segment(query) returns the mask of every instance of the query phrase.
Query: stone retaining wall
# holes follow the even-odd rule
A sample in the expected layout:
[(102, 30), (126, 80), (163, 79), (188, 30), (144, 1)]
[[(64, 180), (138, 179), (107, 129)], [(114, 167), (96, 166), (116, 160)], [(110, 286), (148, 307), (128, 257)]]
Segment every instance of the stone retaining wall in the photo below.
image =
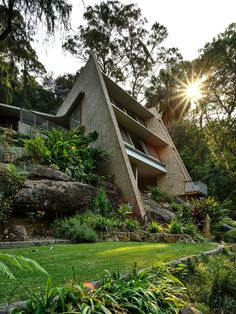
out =
[(0, 249), (17, 248), (35, 246), (49, 245), (62, 244), (70, 244), (74, 242), (70, 240), (58, 239), (49, 239), (47, 240), (34, 240), (26, 241), (8, 242), (0, 242)]

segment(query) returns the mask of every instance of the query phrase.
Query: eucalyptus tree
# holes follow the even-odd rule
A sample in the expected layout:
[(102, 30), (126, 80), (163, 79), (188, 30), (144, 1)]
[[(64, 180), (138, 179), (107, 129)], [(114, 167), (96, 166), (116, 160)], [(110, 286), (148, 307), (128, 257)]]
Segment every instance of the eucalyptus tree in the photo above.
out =
[(235, 117), (236, 111), (236, 23), (232, 23), (225, 31), (221, 33), (210, 42), (205, 45), (201, 52), (199, 60), (201, 67), (202, 74), (204, 78), (204, 101), (206, 108), (205, 112), (206, 112), (208, 118), (218, 119)]
[(161, 44), (168, 35), (166, 27), (156, 22), (149, 29), (147, 26), (147, 20), (143, 17), (140, 9), (134, 4), (130, 4), (126, 5), (118, 1), (107, 0), (93, 6), (88, 6), (84, 15), (85, 24), (79, 26), (76, 34), (69, 36), (63, 46), (68, 51), (84, 62), (87, 60), (92, 51), (95, 53), (103, 72), (111, 77), (117, 82), (129, 81), (129, 86), (126, 86), (130, 93), (136, 97), (142, 92), (146, 80), (165, 53), (165, 49), (160, 47)]
[(71, 10), (71, 6), (67, 0), (49, 0), (45, 1), (39, 0), (0, 0), (0, 13), (1, 17), (0, 22), (0, 41), (4, 40), (12, 33), (16, 31), (16, 29), (14, 25), (14, 21), (19, 12), (24, 17), (26, 24), (26, 28), (31, 31), (36, 30), (38, 25), (41, 23), (45, 26), (48, 33), (50, 34), (54, 33), (55, 29), (65, 27), (63, 28), (68, 29), (69, 25), (69, 19)]
[(157, 74), (152, 76), (149, 82), (149, 84), (145, 91), (146, 101), (146, 107), (149, 108), (156, 107), (162, 118), (166, 126), (170, 129), (173, 122), (182, 120), (188, 112), (190, 108), (191, 104), (191, 97), (188, 96), (187, 91), (188, 86), (192, 83), (196, 74), (193, 63), (187, 61), (183, 61), (180, 53), (175, 49), (172, 53), (172, 60), (165, 60), (165, 67), (159, 70)]
[[(1, 68), (0, 76), (1, 80), (0, 82), (1, 96), (1, 101), (11, 104), (15, 95), (16, 94), (20, 93), (25, 102), (25, 106), (27, 106), (27, 91), (31, 81), (30, 76), (42, 76), (45, 72), (44, 66), (39, 62), (37, 54), (32, 45), (33, 40), (30, 32), (27, 32), (25, 20), (19, 11), (15, 11), (14, 14), (13, 26), (15, 30), (14, 32), (10, 33), (4, 41), (0, 41), (0, 70)], [(2, 12), (0, 9), (0, 17), (2, 17)]]

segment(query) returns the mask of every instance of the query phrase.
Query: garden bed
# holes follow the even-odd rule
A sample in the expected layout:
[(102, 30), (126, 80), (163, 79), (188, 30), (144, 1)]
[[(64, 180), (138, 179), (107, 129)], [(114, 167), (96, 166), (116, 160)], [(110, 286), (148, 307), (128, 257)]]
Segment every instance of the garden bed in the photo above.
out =
[[(191, 244), (181, 244), (139, 243), (129, 242), (125, 243), (119, 242), (100, 242), (102, 243), (88, 244), (44, 246), (27, 248), (11, 249), (3, 250), (4, 253), (16, 254), (31, 258), (37, 261), (41, 266), (45, 268), (50, 275), (55, 286), (61, 286), (68, 282), (73, 276), (73, 268), (75, 272), (76, 280), (79, 281), (98, 279), (103, 275), (105, 270), (112, 272), (116, 271), (127, 272), (137, 263), (138, 267), (147, 267), (152, 266), (161, 262), (167, 262), (181, 257), (193, 255), (202, 252), (210, 250), (217, 245), (213, 243)], [(5, 279), (1, 279), (0, 288), (0, 297), (1, 303), (10, 303), (16, 300), (25, 300), (34, 292), (41, 291), (45, 288), (47, 277), (41, 273), (15, 270), (14, 273), (18, 280), (15, 282)]]

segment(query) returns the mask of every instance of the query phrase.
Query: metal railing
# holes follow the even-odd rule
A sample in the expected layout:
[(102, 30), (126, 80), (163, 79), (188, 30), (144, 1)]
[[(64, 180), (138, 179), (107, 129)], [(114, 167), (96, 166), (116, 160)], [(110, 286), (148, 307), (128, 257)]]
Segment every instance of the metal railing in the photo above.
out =
[(185, 193), (189, 194), (192, 193), (196, 193), (207, 196), (207, 185), (200, 181), (185, 181)]
[(60, 126), (44, 118), (39, 116), (32, 112), (22, 108), (20, 112), (20, 122), (22, 122), (27, 124), (34, 128), (41, 129), (49, 130), (53, 128), (61, 128)]

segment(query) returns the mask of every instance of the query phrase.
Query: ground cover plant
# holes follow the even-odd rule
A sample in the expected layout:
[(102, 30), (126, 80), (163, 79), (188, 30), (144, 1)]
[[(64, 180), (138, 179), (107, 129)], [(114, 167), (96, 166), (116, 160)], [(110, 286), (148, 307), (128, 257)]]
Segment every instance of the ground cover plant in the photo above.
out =
[(99, 283), (90, 283), (78, 284), (73, 280), (69, 286), (62, 288), (51, 288), (49, 280), (47, 286), (47, 292), (43, 295), (29, 299), (26, 310), (17, 310), (13, 312), (22, 314), (33, 313), (78, 313), (87, 314), (92, 313), (96, 314), (129, 313), (141, 314), (146, 313), (173, 314), (177, 313), (180, 308), (184, 307), (187, 301), (186, 290), (178, 279), (172, 275), (164, 265), (160, 265), (149, 269), (138, 270), (136, 266), (129, 274), (124, 276), (117, 272), (112, 275), (108, 271)]
[(189, 267), (183, 269), (181, 280), (183, 281), (188, 290), (188, 293), (190, 297), (190, 301), (195, 304), (195, 306), (205, 314), (234, 314), (236, 311), (236, 269), (235, 265), (236, 259), (236, 253), (229, 250), (228, 250), (223, 254), (217, 256), (206, 258), (199, 262), (193, 260), (188, 266)]
[[(100, 278), (106, 269), (111, 272), (120, 270), (122, 273), (127, 272), (137, 263), (138, 267), (150, 267), (162, 261), (167, 262), (173, 259), (194, 254), (214, 248), (215, 244), (211, 243), (193, 244), (162, 244), (158, 243), (106, 242), (102, 242), (94, 244), (64, 245), (47, 246), (4, 250), (4, 253), (23, 255), (24, 257), (33, 259), (39, 263), (49, 274), (52, 278), (53, 286), (62, 286), (70, 280), (73, 275), (73, 266), (75, 273), (76, 282), (91, 280)], [(41, 273), (37, 272), (32, 273), (24, 271), (20, 271), (16, 269), (14, 273), (17, 280), (13, 282), (2, 278), (0, 282), (0, 297), (1, 303), (3, 303), (19, 299), (27, 299), (34, 292), (43, 290), (46, 284), (47, 276)]]

